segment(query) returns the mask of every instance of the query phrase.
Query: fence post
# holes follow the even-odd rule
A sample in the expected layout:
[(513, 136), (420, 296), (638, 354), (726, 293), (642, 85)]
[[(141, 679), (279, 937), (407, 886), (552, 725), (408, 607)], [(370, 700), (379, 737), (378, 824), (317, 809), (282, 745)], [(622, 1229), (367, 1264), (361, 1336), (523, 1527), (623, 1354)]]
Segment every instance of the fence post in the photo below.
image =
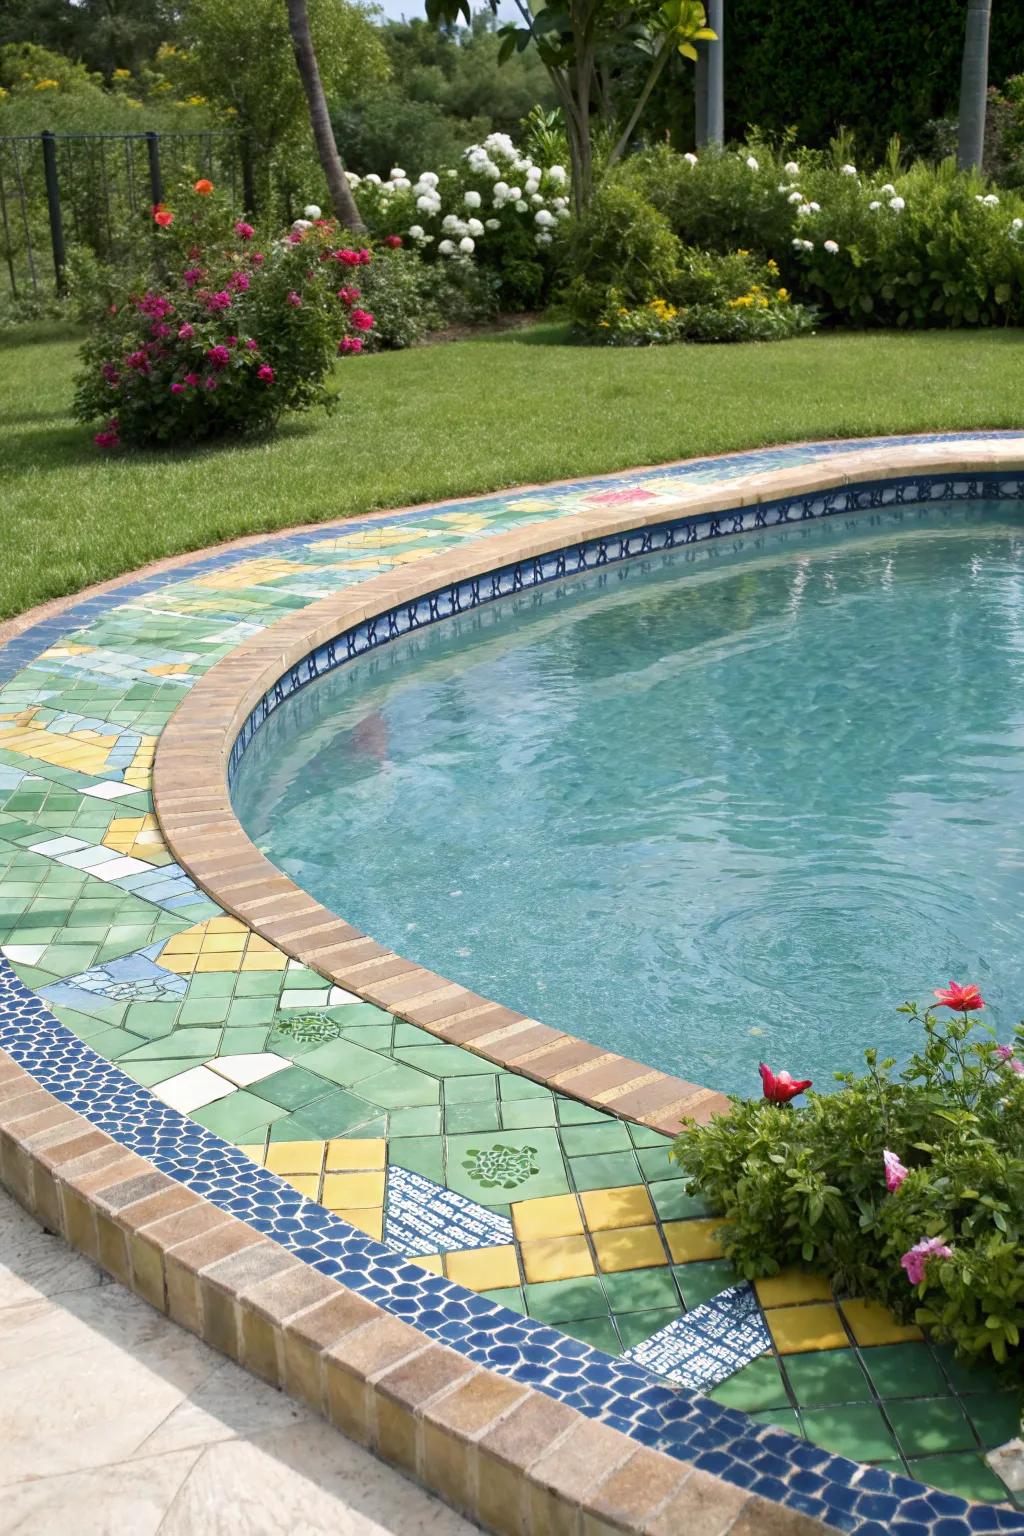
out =
[(149, 168), (149, 176), (152, 202), (155, 206), (163, 200), (163, 192), (160, 159), (160, 134), (151, 130), (146, 132), (146, 136)]
[(65, 285), (65, 274), (66, 256), (57, 169), (56, 143), (53, 131), (45, 130), (41, 135), (52, 250), (58, 292), (63, 292)]

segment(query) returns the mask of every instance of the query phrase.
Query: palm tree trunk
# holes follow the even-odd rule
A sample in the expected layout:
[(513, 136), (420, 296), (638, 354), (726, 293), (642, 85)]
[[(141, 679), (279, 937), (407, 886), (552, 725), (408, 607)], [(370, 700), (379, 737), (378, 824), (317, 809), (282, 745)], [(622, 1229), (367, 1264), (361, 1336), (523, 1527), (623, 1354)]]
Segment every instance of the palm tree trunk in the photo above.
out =
[(962, 63), (958, 142), (958, 166), (964, 170), (982, 168), (988, 83), (988, 61), (991, 0), (967, 0), (966, 28)]
[(307, 100), (311, 127), (318, 154), (327, 182), (333, 210), (340, 223), (354, 232), (363, 232), (365, 227), (343, 169), (333, 132), (309, 26), (306, 0), (286, 0), (289, 29), (297, 66)]

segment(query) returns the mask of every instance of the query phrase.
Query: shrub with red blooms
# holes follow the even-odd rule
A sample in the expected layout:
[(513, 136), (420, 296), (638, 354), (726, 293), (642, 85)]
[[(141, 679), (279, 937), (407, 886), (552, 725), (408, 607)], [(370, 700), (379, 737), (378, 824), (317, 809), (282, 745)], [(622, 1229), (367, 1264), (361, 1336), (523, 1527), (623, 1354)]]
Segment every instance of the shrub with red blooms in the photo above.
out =
[(327, 381), (338, 356), (359, 355), (373, 326), (373, 314), (356, 304), (358, 289), (338, 283), (349, 267), (366, 266), (373, 260), (370, 250), (352, 250), (334, 222), (326, 219), (278, 238), (262, 239), (207, 182), (183, 188), (153, 213), (154, 259), (148, 277), (103, 307), (82, 350), (83, 367), (76, 381), (75, 409), (80, 421), (103, 424), (93, 437), (98, 447), (109, 450), (124, 444), (178, 443), (270, 430), (284, 412), (334, 403)]

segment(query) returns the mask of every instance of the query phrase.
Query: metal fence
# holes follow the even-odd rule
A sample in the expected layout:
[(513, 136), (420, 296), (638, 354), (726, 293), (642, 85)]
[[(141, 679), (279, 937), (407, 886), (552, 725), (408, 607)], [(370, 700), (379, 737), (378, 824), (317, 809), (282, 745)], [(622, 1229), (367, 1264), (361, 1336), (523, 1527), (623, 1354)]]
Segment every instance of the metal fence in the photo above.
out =
[(151, 214), (152, 205), (163, 200), (165, 187), (182, 178), (203, 175), (229, 188), (236, 198), (241, 170), (238, 136), (231, 131), (118, 134), (43, 134), (0, 137), (0, 266), (13, 299), (39, 298), (62, 289), (69, 246), (83, 246), (101, 261), (115, 260), (119, 249)]

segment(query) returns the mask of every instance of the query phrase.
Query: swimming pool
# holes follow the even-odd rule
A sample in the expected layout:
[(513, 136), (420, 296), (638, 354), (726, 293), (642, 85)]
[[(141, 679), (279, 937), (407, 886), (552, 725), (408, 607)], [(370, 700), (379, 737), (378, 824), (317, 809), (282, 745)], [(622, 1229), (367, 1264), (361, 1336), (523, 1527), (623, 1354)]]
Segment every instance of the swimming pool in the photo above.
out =
[(904, 1055), (909, 1032), (879, 1001), (924, 995), (937, 975), (978, 980), (999, 1014), (1012, 1018), (1024, 969), (1015, 940), (1023, 893), (1018, 836), (1024, 790), (1024, 712), (1016, 696), (1024, 654), (1024, 546), (1019, 503), (957, 504), (875, 511), (648, 558), (497, 603), (395, 642), (287, 699), (251, 744), (234, 782), (235, 807), (250, 836), (302, 887), (389, 946), (494, 998), (601, 1045), (728, 1091), (756, 1092), (758, 1058), (829, 1084), (833, 1071), (857, 1066), (865, 1045)]

